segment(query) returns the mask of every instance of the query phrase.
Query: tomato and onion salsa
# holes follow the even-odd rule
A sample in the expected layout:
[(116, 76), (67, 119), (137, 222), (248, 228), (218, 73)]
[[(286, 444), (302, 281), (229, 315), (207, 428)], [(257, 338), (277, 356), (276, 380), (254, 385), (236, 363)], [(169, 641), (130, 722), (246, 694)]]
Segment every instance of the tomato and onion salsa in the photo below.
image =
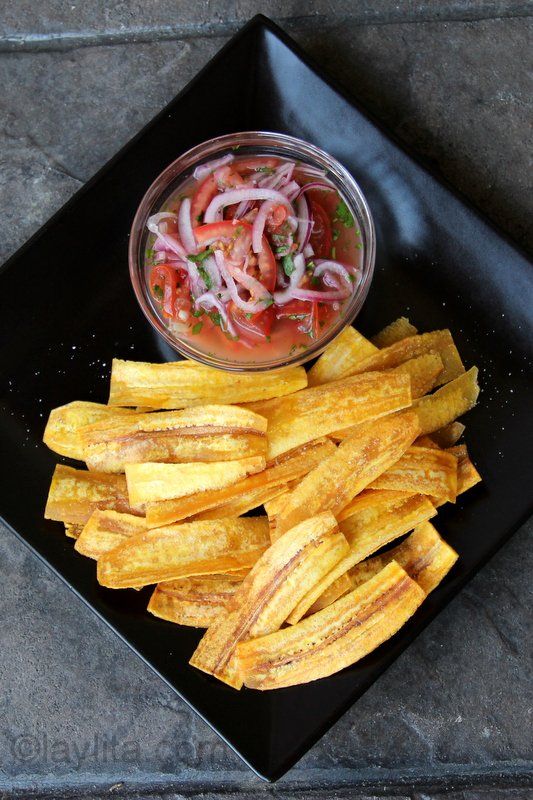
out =
[(170, 332), (209, 354), (251, 362), (267, 356), (275, 358), (291, 355), (321, 337), (340, 318), (361, 280), (362, 245), (360, 232), (348, 206), (322, 170), (303, 163), (268, 156), (241, 157), (230, 154), (195, 168), (192, 178), (171, 194), (162, 211), (147, 219), (149, 234), (145, 258), (149, 290)]

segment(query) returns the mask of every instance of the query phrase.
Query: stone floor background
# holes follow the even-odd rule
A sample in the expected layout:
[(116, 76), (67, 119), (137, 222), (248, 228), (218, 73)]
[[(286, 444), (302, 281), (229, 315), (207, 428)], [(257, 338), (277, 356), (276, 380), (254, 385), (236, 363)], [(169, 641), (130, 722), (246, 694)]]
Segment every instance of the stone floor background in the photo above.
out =
[[(414, 800), (525, 800), (532, 797), (531, 578), (531, 525), (525, 526), (362, 699), (275, 788), (260, 783), (222, 743), (41, 564), (3, 528), (0, 533), (0, 796), (99, 797), (252, 797), (399, 797)], [(531, 67), (533, 3), (508, 0), (412, 0), (312, 0), (304, 6), (294, 0), (205, 2), (54, 0), (8, 2), (0, 0), (0, 259), (8, 256), (197, 72), (239, 26), (258, 11), (268, 12), (401, 139), (426, 158), (527, 250), (533, 246), (531, 177), (532, 93)]]

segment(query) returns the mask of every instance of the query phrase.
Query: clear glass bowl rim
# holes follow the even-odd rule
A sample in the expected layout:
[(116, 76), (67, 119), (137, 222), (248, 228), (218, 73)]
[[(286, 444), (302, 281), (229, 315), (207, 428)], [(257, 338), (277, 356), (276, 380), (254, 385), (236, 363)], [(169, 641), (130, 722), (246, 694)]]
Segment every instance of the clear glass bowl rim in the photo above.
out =
[[(154, 328), (172, 348), (183, 356), (208, 366), (234, 372), (251, 371), (259, 372), (300, 365), (320, 355), (330, 342), (352, 323), (360, 311), (368, 293), (373, 275), (375, 259), (375, 229), (370, 209), (359, 185), (345, 167), (333, 157), (315, 145), (287, 134), (265, 131), (246, 131), (223, 135), (203, 142), (185, 152), (167, 166), (154, 180), (141, 200), (133, 221), (129, 241), (128, 255), (130, 276), (135, 295), (143, 313)], [(336, 178), (346, 202), (359, 226), (363, 240), (362, 278), (344, 314), (323, 336), (305, 350), (278, 358), (252, 363), (226, 360), (197, 350), (186, 341), (176, 337), (169, 331), (155, 312), (148, 290), (145, 274), (144, 255), (140, 248), (147, 219), (157, 208), (169, 186), (199, 164), (238, 146), (275, 149), (281, 147), (295, 151), (295, 158), (301, 158), (314, 166), (324, 168)]]

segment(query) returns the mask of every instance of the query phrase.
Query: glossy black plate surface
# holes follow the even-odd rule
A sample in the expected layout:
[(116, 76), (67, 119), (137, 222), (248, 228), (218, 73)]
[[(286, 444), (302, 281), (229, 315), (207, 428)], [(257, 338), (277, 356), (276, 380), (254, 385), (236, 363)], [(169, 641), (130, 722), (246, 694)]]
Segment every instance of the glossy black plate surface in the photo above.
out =
[[(0, 275), (0, 353), (1, 409), (0, 512), (5, 522), (234, 748), (257, 773), (271, 781), (283, 774), (376, 679), (530, 513), (533, 467), (531, 461), (531, 395), (528, 390), (533, 338), (533, 291), (531, 267), (525, 257), (473, 210), (411, 158), (342, 93), (278, 29), (263, 18), (256, 18), (224, 48), (183, 92), (6, 264)], [(232, 690), (186, 665), (201, 633), (157, 620), (145, 612), (148, 592), (114, 592), (97, 587), (93, 562), (75, 553), (61, 526), (41, 518), (56, 457), (40, 443), (48, 410), (76, 398), (106, 401), (111, 357), (159, 361), (174, 359), (175, 355), (152, 331), (135, 302), (127, 271), (128, 230), (137, 206), (150, 181), (178, 154), (201, 141), (225, 133), (251, 129), (281, 131), (306, 139), (329, 151), (351, 170), (370, 202), (377, 229), (378, 252), (375, 279), (357, 326), (367, 335), (404, 313), (422, 330), (450, 327), (467, 366), (480, 365), (481, 405), (467, 416), (467, 442), (485, 483), (439, 513), (437, 528), (461, 555), (458, 565), (397, 636), (353, 668), (311, 685), (267, 693)], [(236, 80), (242, 91), (232, 91)]]

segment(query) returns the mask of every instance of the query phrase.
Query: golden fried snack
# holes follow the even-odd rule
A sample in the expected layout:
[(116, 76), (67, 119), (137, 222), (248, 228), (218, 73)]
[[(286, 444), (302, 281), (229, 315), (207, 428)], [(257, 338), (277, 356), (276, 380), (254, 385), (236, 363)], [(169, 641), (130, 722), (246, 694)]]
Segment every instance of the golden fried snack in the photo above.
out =
[(410, 322), (406, 317), (401, 317), (396, 320), (385, 327), (371, 339), (372, 343), (377, 347), (381, 349), (389, 346), (397, 342), (409, 337), (415, 336), (418, 332), (416, 328)]
[(342, 521), (339, 526), (350, 546), (350, 552), (340, 561), (323, 578), (310, 588), (288, 617), (286, 621), (294, 625), (305, 615), (317, 600), (321, 600), (323, 605), (327, 604), (324, 596), (333, 583), (356, 564), (399, 537), (412, 530), (415, 526), (432, 517), (438, 512), (428, 499), (420, 495), (414, 495), (399, 502), (393, 501), (387, 508), (378, 504), (377, 509), (366, 508)]
[(394, 373), (408, 374), (411, 379), (411, 391), (413, 399), (421, 397), (435, 387), (444, 367), (442, 359), (439, 354), (430, 352), (408, 360), (391, 370)]
[(353, 583), (348, 572), (345, 572), (332, 582), (329, 586), (317, 599), (307, 611), (307, 615), (315, 613), (331, 604), (354, 588)]
[(458, 488), (457, 493), (460, 494), (471, 488), (482, 480), (481, 476), (470, 459), (467, 449), (465, 445), (458, 445), (448, 449), (448, 452), (454, 455), (458, 460), (458, 471), (457, 476)]
[(129, 504), (127, 489), (125, 476), (79, 470), (63, 465), (57, 465), (55, 469), (51, 484), (44, 514), (45, 518), (80, 525), (84, 525), (95, 509), (111, 509), (127, 513), (140, 513), (140, 509)]
[(132, 409), (116, 408), (97, 403), (85, 401), (75, 401), (54, 409), (50, 413), (43, 437), (43, 442), (53, 451), (66, 457), (79, 460), (85, 460), (84, 445), (80, 438), (80, 431), (83, 427), (105, 419), (109, 420), (122, 419), (135, 413)]
[(196, 462), (227, 461), (253, 456), (265, 456), (267, 447), (266, 432), (267, 420), (243, 408), (223, 405), (212, 405), (173, 411), (129, 415), (102, 420), (81, 429), (80, 434), (85, 459), (89, 468), (107, 472), (124, 472), (125, 464), (147, 462)]
[(442, 330), (408, 337), (378, 351), (374, 354), (354, 365), (345, 376), (374, 371), (382, 371), (396, 367), (410, 359), (429, 353), (435, 353), (439, 355), (443, 363), (443, 368), (438, 380), (438, 384), (444, 384), (456, 378), (464, 372), (464, 367), (449, 330)]
[(235, 667), (234, 654), (236, 645), (245, 639), (265, 634), (278, 629), (308, 586), (312, 584), (326, 572), (347, 552), (348, 544), (338, 530), (333, 514), (325, 513), (309, 519), (289, 531), (266, 551), (253, 568), (233, 597), (227, 614), (208, 628), (191, 659), (190, 664), (236, 688), (241, 688), (242, 681)]
[(149, 530), (127, 538), (114, 549), (103, 554), (97, 561), (97, 576), (99, 584), (112, 588), (129, 588), (192, 576), (228, 572), (251, 567), (265, 550), (269, 542), (267, 517), (250, 517), (246, 518), (191, 522)]
[(155, 364), (114, 359), (112, 365), (111, 382), (109, 404), (113, 406), (146, 406), (156, 409), (175, 409), (214, 403), (237, 404), (283, 396), (307, 387), (307, 376), (303, 367), (289, 367), (261, 373), (251, 372), (230, 373), (190, 361)]
[(182, 625), (203, 628), (208, 627), (226, 613), (228, 603), (242, 582), (226, 576), (207, 575), (200, 577), (193, 577), (159, 583), (154, 590), (148, 605), (147, 610), (156, 617)]
[(458, 417), (470, 410), (475, 406), (479, 393), (479, 387), (477, 382), (478, 372), (477, 367), (472, 368), (447, 384), (434, 393), (416, 400), (413, 406), (418, 415), (421, 431), (421, 435), (430, 434), (454, 421)]
[(418, 423), (415, 413), (407, 411), (361, 424), (350, 437), (340, 444), (336, 451), (302, 479), (300, 483), (292, 490), (276, 520), (275, 538), (307, 517), (329, 509), (334, 514), (339, 513), (352, 499), (399, 459), (418, 435)]
[(432, 447), (420, 447), (412, 446), (402, 455), (400, 459), (370, 484), (369, 489), (384, 489), (429, 495), (444, 500), (454, 502), (457, 494), (457, 478), (458, 464), (457, 457), (452, 453)]
[(465, 430), (465, 425), (457, 421), (454, 421), (435, 431), (431, 435), (431, 437), (438, 446), (442, 448), (446, 448), (454, 446), (462, 436)]
[(132, 504), (141, 506), (148, 503), (193, 495), (198, 492), (220, 489), (231, 485), (251, 474), (262, 471), (265, 467), (265, 460), (261, 455), (232, 461), (203, 463), (199, 462), (174, 464), (160, 463), (126, 464), (126, 477), (129, 497)]
[(342, 331), (326, 348), (308, 373), (308, 386), (316, 386), (337, 380), (348, 374), (352, 366), (376, 352), (377, 348), (354, 328), (350, 326)]
[(386, 374), (376, 372), (303, 390), (287, 397), (252, 404), (248, 407), (268, 419), (268, 459), (273, 459), (279, 455), (320, 436), (326, 436), (335, 431), (386, 415), (411, 405), (410, 376), (403, 374)]
[(81, 532), (84, 526), (69, 523), (65, 523), (65, 532), (66, 536), (70, 538), (77, 539)]
[(236, 650), (236, 659), (239, 673), (246, 686), (261, 690), (278, 688), (312, 681), (332, 674), (354, 663), (372, 651), (398, 631), (413, 614), (425, 598), (424, 592), (397, 563), (392, 563), (365, 584), (294, 626), (239, 644)]
[(258, 506), (280, 493), (288, 483), (303, 476), (335, 450), (335, 445), (327, 439), (322, 438), (305, 444), (273, 460), (265, 470), (247, 477), (225, 488), (200, 492), (180, 498), (147, 503), (146, 510), (148, 527), (156, 527), (187, 518), (195, 517), (204, 519), (238, 515)]
[(97, 560), (101, 555), (117, 546), (127, 538), (147, 530), (146, 518), (123, 513), (111, 510), (95, 510), (83, 528), (75, 544), (75, 549), (81, 554)]
[(407, 573), (428, 594), (435, 589), (456, 562), (458, 555), (439, 535), (433, 525), (429, 522), (424, 522), (416, 527), (407, 539), (395, 548), (383, 554), (378, 555), (358, 564), (350, 570), (350, 576), (355, 588), (365, 583), (392, 561), (398, 562)]

